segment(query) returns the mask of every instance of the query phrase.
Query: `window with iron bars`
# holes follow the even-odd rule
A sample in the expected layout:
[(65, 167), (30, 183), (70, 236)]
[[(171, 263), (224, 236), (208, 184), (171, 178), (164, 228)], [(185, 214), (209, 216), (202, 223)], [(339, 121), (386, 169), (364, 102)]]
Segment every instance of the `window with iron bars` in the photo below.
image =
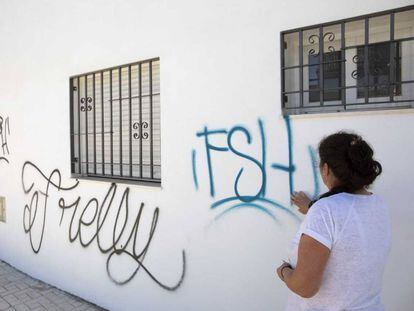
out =
[(144, 183), (149, 184), (160, 184), (161, 180), (160, 104), (160, 64), (158, 58), (152, 59), (83, 74), (77, 75), (70, 78), (71, 153), (71, 172), (73, 177), (115, 181)]
[(281, 68), (282, 110), (285, 115), (296, 114), (387, 109), (414, 108), (414, 5), (401, 8), (313, 26), (281, 32)]

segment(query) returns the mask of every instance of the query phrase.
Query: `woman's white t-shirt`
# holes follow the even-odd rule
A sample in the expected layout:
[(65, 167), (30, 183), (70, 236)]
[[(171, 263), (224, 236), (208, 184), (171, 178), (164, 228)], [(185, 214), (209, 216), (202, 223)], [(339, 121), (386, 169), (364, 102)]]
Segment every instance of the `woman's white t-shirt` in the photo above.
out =
[(288, 300), (287, 311), (328, 311), (344, 310), (375, 311), (384, 310), (381, 300), (382, 277), (387, 256), (390, 250), (391, 238), (391, 228), (387, 205), (377, 194), (363, 195), (340, 193), (317, 201), (310, 209), (301, 225), (299, 230), (291, 244), (289, 260), (292, 266), (296, 267), (298, 246), (302, 233), (310, 236), (330, 249), (330, 255), (323, 276), (321, 286), (317, 294), (310, 298), (303, 298), (291, 292)]

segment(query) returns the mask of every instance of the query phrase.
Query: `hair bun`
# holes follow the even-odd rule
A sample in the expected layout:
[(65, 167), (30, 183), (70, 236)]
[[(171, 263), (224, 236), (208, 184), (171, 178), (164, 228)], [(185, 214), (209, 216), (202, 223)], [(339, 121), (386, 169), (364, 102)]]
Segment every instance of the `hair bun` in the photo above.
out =
[(373, 153), (373, 151), (369, 145), (363, 140), (359, 138), (359, 139), (352, 140), (348, 149), (348, 155), (351, 161), (356, 163), (357, 165), (361, 162), (363, 162), (372, 161)]
[(372, 158), (374, 153), (372, 149), (365, 141), (359, 137), (351, 142), (347, 153), (351, 166), (351, 170), (356, 174), (362, 176), (372, 177), (375, 179), (376, 176), (378, 176), (381, 170), (379, 163)]

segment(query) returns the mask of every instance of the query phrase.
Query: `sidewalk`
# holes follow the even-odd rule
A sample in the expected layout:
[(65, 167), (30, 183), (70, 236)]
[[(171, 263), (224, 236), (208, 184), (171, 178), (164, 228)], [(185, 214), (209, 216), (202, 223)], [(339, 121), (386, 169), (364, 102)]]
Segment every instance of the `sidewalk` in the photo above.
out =
[(21, 272), (4, 262), (0, 260), (0, 310), (14, 311), (27, 311), (60, 310), (69, 311), (73, 310), (80, 311), (105, 310), (81, 299), (31, 277)]

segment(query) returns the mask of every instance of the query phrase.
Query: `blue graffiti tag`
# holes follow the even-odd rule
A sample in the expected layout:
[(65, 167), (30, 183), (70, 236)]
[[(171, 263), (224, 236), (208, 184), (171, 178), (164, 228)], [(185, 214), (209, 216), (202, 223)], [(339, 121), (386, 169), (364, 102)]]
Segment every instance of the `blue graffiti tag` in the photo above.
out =
[[(248, 195), (240, 193), (239, 186), (239, 182), (243, 177), (244, 167), (239, 169), (235, 179), (233, 187), (234, 195), (232, 196), (220, 199), (212, 203), (211, 209), (214, 210), (230, 202), (230, 206), (225, 209), (214, 218), (216, 220), (233, 211), (246, 208), (251, 208), (261, 212), (278, 222), (273, 212), (277, 210), (281, 210), (297, 220), (299, 220), (298, 216), (290, 207), (272, 199), (266, 198), (267, 172), (267, 165), (266, 140), (264, 122), (258, 118), (258, 125), (260, 134), (261, 152), (261, 157), (258, 159), (237, 149), (234, 143), (234, 135), (238, 134), (238, 138), (243, 137), (247, 144), (251, 145), (253, 141), (251, 133), (247, 128), (241, 125), (237, 125), (228, 130), (224, 129), (209, 130), (206, 125), (202, 131), (195, 133), (198, 138), (204, 138), (205, 151), (207, 162), (208, 176), (210, 191), (210, 195), (213, 199), (216, 194), (216, 190), (212, 160), (212, 151), (225, 152), (229, 152), (248, 161), (256, 167), (260, 175), (260, 184), (254, 193)], [(288, 164), (277, 163), (273, 163), (269, 166), (273, 169), (288, 173), (289, 183), (289, 197), (294, 191), (294, 176), (296, 172), (296, 166), (294, 165), (293, 148), (293, 136), (292, 132), (291, 121), (289, 117), (284, 117), (284, 123), (286, 128), (288, 144)], [(320, 189), (316, 164), (316, 152), (312, 146), (308, 146), (308, 150), (311, 161), (314, 187), (313, 192), (313, 197), (319, 196)], [(197, 173), (196, 150), (192, 150), (192, 170), (195, 189), (199, 189)], [(219, 146), (212, 144), (209, 138), (213, 136), (225, 136), (227, 145), (223, 146)]]
[(224, 152), (228, 151), (228, 147), (218, 147), (213, 145), (209, 143), (209, 135), (222, 134), (227, 134), (227, 130), (220, 130), (208, 131), (207, 126), (205, 126), (203, 132), (199, 132), (197, 133), (197, 137), (204, 137), (205, 139), (206, 153), (207, 157), (207, 161), (209, 176), (210, 190), (210, 194), (213, 198), (215, 195), (215, 189), (214, 185), (213, 172), (211, 158), (210, 150), (220, 151)]
[[(239, 126), (234, 126), (229, 132), (227, 138), (227, 142), (230, 150), (235, 154), (252, 162), (257, 165), (260, 170), (262, 183), (260, 188), (256, 194), (251, 196), (240, 195), (238, 188), (239, 181), (244, 169), (242, 167), (238, 173), (234, 185), (234, 191), (237, 197), (240, 201), (247, 202), (253, 202), (258, 198), (264, 196), (265, 190), (266, 178), (265, 163), (261, 162), (250, 156), (239, 151), (233, 146), (232, 142), (232, 138), (234, 134), (238, 131), (244, 133), (246, 137), (247, 143), (250, 144), (252, 140), (249, 132), (246, 128)], [(260, 119), (258, 124), (261, 124)]]

